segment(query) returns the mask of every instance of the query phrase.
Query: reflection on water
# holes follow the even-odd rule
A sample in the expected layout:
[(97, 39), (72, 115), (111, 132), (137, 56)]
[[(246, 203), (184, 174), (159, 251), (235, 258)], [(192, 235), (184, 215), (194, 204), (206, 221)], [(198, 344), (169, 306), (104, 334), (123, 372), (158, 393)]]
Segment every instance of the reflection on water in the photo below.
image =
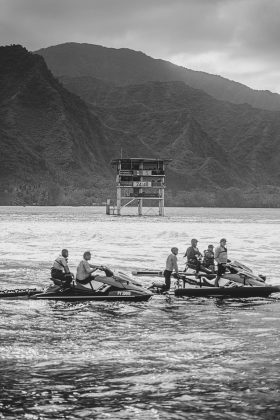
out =
[[(279, 298), (235, 300), (209, 299), (167, 299), (163, 296), (155, 296), (147, 303), (70, 303), (27, 300), (2, 300), (0, 308), (0, 384), (0, 418), (9, 419), (237, 419), (277, 419), (280, 415), (279, 345), (280, 341)], [(42, 287), (48, 284), (49, 268), (55, 253), (67, 244), (74, 270), (85, 248), (94, 250), (94, 259), (128, 272), (143, 267), (162, 268), (170, 247), (176, 245), (180, 248), (179, 263), (183, 265), (183, 254), (192, 236), (198, 236), (201, 250), (210, 241), (216, 243), (220, 236), (227, 236), (231, 255), (241, 260), (269, 275), (272, 283), (277, 284), (279, 246), (278, 241), (280, 220), (275, 212), (230, 210), (228, 221), (224, 210), (198, 209), (197, 218), (186, 209), (172, 210), (168, 218), (107, 218), (95, 209), (77, 208), (58, 209), (15, 208), (11, 219), (8, 208), (0, 208), (1, 247), (2, 259), (0, 267), (1, 288), (26, 287)], [(153, 280), (142, 278), (142, 282), (147, 285)], [(64, 222), (65, 214), (72, 224)]]

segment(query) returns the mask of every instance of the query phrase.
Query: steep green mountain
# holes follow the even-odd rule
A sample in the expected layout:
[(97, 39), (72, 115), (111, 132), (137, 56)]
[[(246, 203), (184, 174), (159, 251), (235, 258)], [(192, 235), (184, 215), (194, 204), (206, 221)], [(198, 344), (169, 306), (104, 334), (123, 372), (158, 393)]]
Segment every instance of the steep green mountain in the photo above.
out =
[[(280, 112), (256, 109), (246, 104), (237, 105), (215, 99), (202, 91), (187, 86), (181, 82), (151, 82), (143, 84), (126, 86), (113, 86), (92, 78), (84, 82), (91, 88), (79, 91), (80, 83), (74, 83), (75, 79), (64, 77), (64, 86), (82, 96), (91, 103), (91, 108), (105, 126), (109, 126), (114, 129), (123, 129), (133, 139), (149, 148), (152, 153), (173, 158), (168, 184), (173, 191), (201, 191), (219, 191), (218, 195), (220, 204), (243, 202), (250, 202), (250, 196), (254, 198), (252, 203), (259, 199), (259, 205), (274, 205), (280, 201), (275, 197), (279, 194), (280, 174)], [(203, 204), (201, 193), (197, 202)], [(224, 189), (228, 189), (228, 194), (220, 194)], [(188, 204), (190, 197), (183, 202)], [(267, 202), (266, 197), (270, 196)]]
[(0, 47), (0, 199), (0, 204), (86, 204), (99, 203), (112, 196), (115, 188), (115, 175), (109, 161), (120, 154), (120, 150), (125, 149), (129, 155), (137, 156), (150, 155), (150, 151), (142, 144), (133, 143), (129, 135), (120, 128), (111, 128), (103, 124), (95, 113), (89, 110), (88, 106), (82, 99), (65, 89), (59, 81), (55, 79), (41, 56), (30, 52), (18, 45)]
[(260, 91), (254, 90), (242, 84), (227, 79), (220, 76), (192, 70), (176, 65), (164, 60), (151, 58), (143, 53), (124, 48), (118, 49), (89, 44), (70, 43), (66, 43), (38, 50), (37, 53), (42, 55), (51, 71), (58, 77), (65, 76), (76, 78), (75, 83), (78, 83), (77, 77), (82, 79), (80, 83), (85, 86), (85, 77), (91, 77), (101, 79), (107, 82), (112, 82), (118, 85), (136, 84), (151, 81), (182, 81), (192, 87), (203, 90), (215, 98), (239, 104), (247, 103), (255, 107), (271, 110), (280, 110), (280, 95), (267, 91)]
[(91, 201), (100, 193), (100, 185), (108, 185), (107, 179), (111, 174), (106, 157), (106, 151), (104, 147), (104, 135), (99, 119), (90, 112), (84, 102), (79, 98), (65, 89), (52, 75), (41, 56), (30, 53), (19, 45), (18, 46), (0, 47), (0, 144), (1, 152), (0, 161), (1, 195), (3, 201), (19, 203), (35, 203), (49, 204), (61, 202), (67, 198), (67, 192), (82, 188), (91, 190)]
[[(139, 85), (116, 87), (92, 80), (92, 90), (86, 92), (85, 99), (89, 100), (94, 97), (91, 107), (105, 125), (115, 129), (122, 129), (129, 133), (153, 152), (172, 157), (173, 161), (170, 167), (180, 173), (189, 175), (187, 179), (182, 181), (187, 185), (189, 179), (196, 178), (195, 184), (192, 180), (191, 185), (203, 186), (202, 178), (207, 186), (258, 186), (266, 184), (280, 185), (280, 112), (255, 109), (248, 105), (237, 105), (217, 100), (202, 91), (187, 86), (181, 82), (151, 82)], [(72, 84), (73, 79), (68, 83), (65, 78), (65, 86), (79, 94), (77, 86)], [(97, 86), (102, 86), (98, 91)], [(82, 97), (84, 92), (79, 92)]]
[(167, 205), (213, 205), (280, 206), (280, 112), (252, 108), (248, 105), (239, 105), (217, 100), (202, 91), (188, 86), (183, 82), (152, 82), (130, 85), (117, 86), (113, 83), (86, 76), (81, 79), (63, 77), (63, 84), (54, 78), (40, 55), (30, 53), (21, 46), (0, 47), (0, 204), (85, 204), (100, 203), (108, 197), (115, 197), (115, 175), (109, 161), (119, 156), (128, 157), (159, 157), (172, 159), (167, 172)]

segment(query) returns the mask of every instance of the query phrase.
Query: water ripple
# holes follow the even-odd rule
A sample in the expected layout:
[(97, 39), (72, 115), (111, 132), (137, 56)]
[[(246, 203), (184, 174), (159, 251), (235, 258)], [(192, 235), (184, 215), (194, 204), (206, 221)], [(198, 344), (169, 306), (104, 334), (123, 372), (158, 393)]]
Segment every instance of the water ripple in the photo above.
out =
[[(72, 303), (25, 300), (2, 300), (0, 308), (0, 384), (0, 419), (98, 419), (215, 420), (220, 419), (269, 420), (279, 418), (280, 358), (279, 297), (264, 299), (227, 300), (213, 299), (167, 299), (163, 296), (155, 296), (147, 303)], [(216, 244), (221, 236), (227, 236), (232, 259), (240, 259), (268, 276), (271, 283), (279, 283), (278, 265), (280, 226), (279, 210), (266, 209), (167, 209), (167, 218), (106, 217), (99, 208), (1, 208), (0, 212), (1, 261), (0, 268), (1, 288), (33, 287), (42, 288), (48, 284), (50, 264), (58, 251), (65, 246), (70, 249), (70, 265), (73, 272), (84, 250), (91, 248), (95, 262), (111, 265), (122, 271), (149, 268), (163, 269), (170, 246), (179, 246), (179, 266), (184, 267), (183, 255), (192, 237), (198, 237), (201, 251), (211, 242)], [(155, 279), (142, 277), (141, 282), (147, 286)]]

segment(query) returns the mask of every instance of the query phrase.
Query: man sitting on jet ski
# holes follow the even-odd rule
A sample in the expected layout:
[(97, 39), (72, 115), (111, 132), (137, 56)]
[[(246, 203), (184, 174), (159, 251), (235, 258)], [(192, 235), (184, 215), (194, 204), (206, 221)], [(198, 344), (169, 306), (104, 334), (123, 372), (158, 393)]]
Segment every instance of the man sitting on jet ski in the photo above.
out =
[(67, 249), (63, 249), (60, 254), (55, 260), (51, 269), (51, 276), (53, 279), (60, 280), (64, 286), (70, 286), (71, 283), (74, 276), (70, 271), (68, 265), (68, 251)]
[(191, 242), (191, 246), (187, 248), (184, 257), (187, 257), (187, 265), (191, 268), (196, 270), (196, 271), (197, 276), (199, 272), (201, 267), (201, 263), (200, 259), (202, 258), (202, 254), (200, 252), (197, 247), (198, 240), (196, 239), (192, 239)]
[(106, 276), (109, 277), (113, 276), (113, 273), (108, 269), (102, 266), (99, 266), (93, 265), (88, 262), (91, 258), (91, 254), (90, 251), (86, 251), (83, 255), (83, 259), (79, 264), (77, 267), (76, 283), (84, 285), (89, 283), (96, 278), (91, 274), (97, 270), (101, 270), (105, 271)]
[(214, 253), (213, 248), (214, 250), (214, 246), (211, 243), (205, 251), (204, 249), (204, 257), (202, 262), (202, 266), (205, 268), (207, 268), (213, 272), (214, 272), (215, 268)]
[(91, 254), (89, 250), (83, 253), (83, 258), (78, 265), (77, 268), (76, 282), (84, 285), (91, 282), (94, 278), (96, 276), (92, 276), (92, 273), (96, 271), (99, 267), (91, 264), (88, 262), (91, 258)]

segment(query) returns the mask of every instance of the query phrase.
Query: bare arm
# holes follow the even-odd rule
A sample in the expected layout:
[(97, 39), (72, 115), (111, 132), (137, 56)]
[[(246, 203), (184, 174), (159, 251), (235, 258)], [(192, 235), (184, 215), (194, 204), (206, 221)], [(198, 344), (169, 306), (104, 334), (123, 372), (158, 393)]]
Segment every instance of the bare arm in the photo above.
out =
[(100, 266), (89, 264), (90, 268), (91, 266), (92, 271), (90, 272), (93, 272), (101, 268), (100, 267)]

